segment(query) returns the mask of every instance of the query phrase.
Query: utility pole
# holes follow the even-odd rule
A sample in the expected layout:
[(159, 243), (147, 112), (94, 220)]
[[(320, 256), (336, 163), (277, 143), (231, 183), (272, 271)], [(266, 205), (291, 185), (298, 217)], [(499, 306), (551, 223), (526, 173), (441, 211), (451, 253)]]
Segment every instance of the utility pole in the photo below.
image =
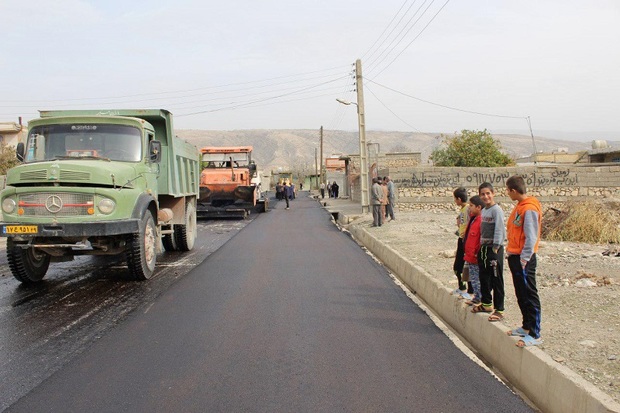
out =
[(317, 151), (317, 147), (315, 147), (315, 176), (316, 188), (314, 189), (319, 189), (319, 185), (318, 178), (319, 180), (318, 171), (318, 161), (317, 156), (318, 158)]
[(324, 182), (323, 171), (323, 126), (321, 126), (320, 129), (320, 164), (319, 162), (320, 168), (320, 183)]
[(362, 71), (361, 60), (357, 58), (355, 65), (356, 69), (355, 73), (357, 97), (357, 105), (359, 129), (360, 164), (360, 177), (362, 213), (369, 213), (370, 187), (368, 168), (368, 161), (365, 128), (365, 120)]

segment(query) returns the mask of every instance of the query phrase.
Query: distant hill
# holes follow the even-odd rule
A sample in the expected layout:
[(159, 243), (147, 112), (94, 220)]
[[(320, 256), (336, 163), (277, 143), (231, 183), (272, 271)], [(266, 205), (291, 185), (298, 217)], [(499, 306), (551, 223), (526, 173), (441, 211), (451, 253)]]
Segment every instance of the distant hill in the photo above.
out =
[[(315, 159), (315, 147), (319, 153), (319, 130), (241, 130), (225, 131), (203, 130), (177, 130), (177, 135), (200, 148), (204, 146), (229, 146), (252, 145), (254, 149), (253, 155), (259, 170), (276, 170), (280, 167), (284, 170), (301, 167), (313, 172)], [(424, 163), (428, 161), (428, 157), (432, 151), (441, 141), (441, 133), (420, 133), (398, 132), (369, 131), (365, 134), (367, 143), (379, 143), (380, 153), (393, 152), (420, 152)], [(323, 144), (323, 153), (324, 157), (334, 154), (359, 154), (359, 138), (357, 132), (341, 131), (324, 131)], [(506, 153), (515, 158), (528, 156), (534, 152), (531, 136), (515, 134), (494, 134), (495, 139), (499, 139)], [(569, 152), (591, 149), (591, 142), (578, 142), (571, 140), (550, 139), (542, 137), (535, 137), (536, 151), (550, 152), (559, 148), (567, 148)], [(618, 142), (609, 142), (615, 146)]]

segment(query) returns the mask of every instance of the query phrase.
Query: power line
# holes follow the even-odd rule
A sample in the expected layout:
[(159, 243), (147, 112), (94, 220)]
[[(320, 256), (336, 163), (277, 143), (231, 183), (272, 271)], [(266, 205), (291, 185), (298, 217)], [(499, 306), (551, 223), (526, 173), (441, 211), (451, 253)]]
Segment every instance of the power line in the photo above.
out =
[(200, 111), (195, 112), (176, 115), (176, 117), (190, 116), (199, 114), (216, 112), (218, 111), (234, 109), (250, 106), (256, 103), (260, 103), (271, 100), (278, 99), (278, 98), (292, 95), (321, 86), (334, 82), (338, 80), (342, 79), (342, 77), (328, 81), (315, 85), (306, 87), (293, 92), (286, 93), (257, 100), (251, 101), (245, 103), (233, 104), (233, 105), (215, 109)]
[[(344, 118), (347, 108), (343, 105), (339, 104), (335, 105), (335, 111), (331, 121), (327, 123), (327, 129), (337, 129), (340, 124)], [(350, 100), (352, 97), (352, 93), (355, 91), (354, 70), (349, 72), (349, 77), (347, 82), (344, 87), (344, 89), (339, 97), (340, 98), (344, 97), (346, 100)], [(348, 82), (353, 81), (353, 84)]]
[[(375, 41), (367, 51), (362, 55), (361, 59), (364, 60), (366, 55), (370, 52), (377, 43), (383, 36), (392, 23), (398, 15), (408, 1), (409, 0), (405, 0), (395, 15), (394, 15), (392, 19), (385, 28), (381, 34)], [(369, 60), (370, 59), (375, 52), (374, 52), (369, 56)], [(414, 0), (414, 4), (416, 0)]]
[[(163, 98), (163, 97), (143, 99), (108, 102), (99, 102), (103, 105), (116, 105), (128, 103), (131, 104), (135, 104), (138, 102), (160, 102), (165, 99), (167, 107), (171, 105), (170, 101), (184, 99), (183, 103), (191, 103), (210, 102), (227, 101), (228, 104), (231, 99), (245, 98), (272, 93), (277, 93), (291, 90), (295, 90), (299, 88), (299, 86), (292, 86), (290, 87), (268, 90), (229, 96), (217, 96), (218, 93), (225, 93), (223, 92), (219, 92), (204, 94), (191, 95)], [(67, 103), (65, 104), (55, 104), (56, 107), (90, 106), (94, 103)], [(197, 97), (199, 96), (210, 96), (210, 99), (204, 99), (189, 101), (185, 99), (192, 97)], [(25, 108), (30, 108), (33, 106), (7, 106), (16, 108), (20, 107)], [(317, 79), (322, 79), (327, 76), (321, 76)], [(260, 86), (261, 89), (267, 86)], [(235, 89), (239, 91), (244, 89)], [(224, 91), (228, 93), (233, 91)], [(288, 84), (292, 82), (284, 82)], [(6, 106), (0, 106), (1, 107), (8, 107)]]
[[(421, 19), (427, 12), (434, 2), (436, 0), (431, 0), (430, 4), (424, 10), (415, 21), (411, 25), (411, 22), (418, 14), (422, 8), (426, 4), (427, 0), (424, 1), (411, 17), (406, 24), (398, 33), (381, 53), (381, 54), (367, 65), (370, 67), (369, 73), (373, 70), (381, 63), (391, 54), (394, 49), (400, 45), (407, 35), (417, 24)], [(393, 47), (392, 45), (397, 41), (397, 42)], [(378, 59), (384, 56), (381, 60)], [(406, 32), (403, 34), (402, 34), (404, 30)], [(371, 67), (374, 65), (376, 67)], [(374, 63), (378, 61), (378, 63)]]
[(434, 20), (437, 16), (444, 8), (449, 2), (451, 0), (446, 0), (446, 1), (430, 20), (412, 41), (407, 44), (403, 50), (394, 57), (387, 66), (383, 68), (380, 72), (375, 75), (375, 77), (379, 76), (382, 73), (394, 63), (400, 56), (404, 51), (408, 49), (411, 44), (421, 36), (421, 35), (426, 29)]
[[(407, 9), (403, 14), (398, 21), (377, 47), (375, 49), (368, 57), (366, 60), (370, 60), (374, 54), (378, 52), (381, 48), (381, 46), (385, 43), (400, 24), (409, 11), (418, 0), (414, 0), (413, 2)], [(385, 33), (408, 1), (409, 0), (405, 0), (398, 11), (394, 16), (390, 22), (386, 27), (379, 38), (377, 40), (365, 54), (369, 52), (372, 49)], [(362, 56), (362, 60), (365, 58)]]
[(418, 132), (422, 132), (401, 118), (377, 97), (375, 93), (366, 85), (366, 90), (368, 90), (375, 98), (380, 103), (390, 112), (398, 119), (405, 124)]
[(462, 109), (449, 106), (433, 102), (416, 97), (383, 85), (376, 82), (374, 80), (366, 79), (367, 82), (370, 82), (376, 85), (394, 92), (402, 95), (425, 103), (444, 108), (461, 112), (493, 117), (503, 118), (520, 119), (525, 119), (528, 117), (522, 116), (514, 116), (493, 114), (481, 112)]
[[(155, 96), (182, 93), (191, 93), (201, 91), (226, 88), (228, 87), (254, 84), (268, 82), (275, 80), (306, 76), (313, 74), (320, 73), (342, 69), (342, 65), (330, 68), (297, 74), (282, 76), (259, 80), (240, 82), (190, 89), (137, 94), (117, 96), (76, 98), (66, 99), (38, 100), (12, 100), (9, 102), (41, 104), (57, 102), (78, 101), (106, 100), (113, 99), (122, 99), (149, 96)], [(242, 88), (244, 89), (233, 89), (232, 91), (244, 90), (262, 88), (285, 83), (292, 83), (301, 81), (312, 80), (319, 78), (332, 76), (334, 75), (324, 75), (326, 76), (313, 77), (306, 79), (293, 80), (286, 82), (281, 82), (264, 85)], [(22, 106), (0, 106), (1, 107), (24, 107)], [(176, 98), (183, 98), (183, 95)]]
[[(244, 104), (247, 102), (241, 101), (229, 101), (225, 103), (216, 103), (196, 105), (189, 106), (185, 105), (178, 106), (174, 104), (167, 106), (174, 107), (178, 110), (184, 110), (202, 108), (213, 106), (220, 106), (224, 105), (228, 106), (238, 104)], [(340, 86), (333, 86), (328, 88), (316, 89), (311, 89), (305, 92), (293, 92), (296, 94), (302, 94), (312, 92), (322, 92), (340, 90)], [(182, 102), (185, 103), (200, 103), (205, 101), (199, 101), (197, 102)], [(271, 91), (267, 92), (262, 93), (274, 93)]]

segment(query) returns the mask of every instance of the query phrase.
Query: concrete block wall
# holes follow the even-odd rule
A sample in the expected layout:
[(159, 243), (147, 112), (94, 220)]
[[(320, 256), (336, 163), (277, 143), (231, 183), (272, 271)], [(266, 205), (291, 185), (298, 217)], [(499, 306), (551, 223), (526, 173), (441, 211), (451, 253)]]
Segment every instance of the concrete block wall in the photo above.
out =
[(498, 168), (416, 167), (392, 168), (388, 172), (398, 189), (397, 206), (403, 210), (424, 208), (424, 204), (446, 204), (451, 207), (453, 203), (453, 190), (460, 186), (467, 188), (472, 196), (477, 193), (478, 186), (484, 182), (491, 182), (496, 190), (498, 203), (513, 203), (505, 194), (505, 182), (511, 175), (520, 175), (524, 177), (528, 188), (528, 194), (536, 196), (543, 202), (564, 202), (571, 199), (582, 197), (589, 198), (620, 197), (620, 165), (582, 165), (560, 166), (553, 166), (510, 167)]

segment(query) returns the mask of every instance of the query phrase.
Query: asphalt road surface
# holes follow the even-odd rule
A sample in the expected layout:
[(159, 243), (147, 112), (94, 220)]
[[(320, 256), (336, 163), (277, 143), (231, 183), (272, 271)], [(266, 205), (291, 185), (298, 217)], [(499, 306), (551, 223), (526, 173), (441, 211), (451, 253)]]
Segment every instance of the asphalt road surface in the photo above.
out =
[(261, 215), (160, 295), (150, 305), (133, 313), (11, 406), (7, 412), (331, 412), (526, 412), (532, 410), (504, 385), (461, 352), (402, 291), (387, 274), (386, 270), (344, 233), (340, 232), (317, 202), (300, 195), (286, 211), (282, 202), (273, 204), (274, 210)]
[(236, 220), (199, 221), (198, 228), (199, 235), (193, 250), (187, 253), (165, 252), (159, 255), (155, 275), (151, 280), (144, 282), (128, 281), (127, 268), (124, 263), (112, 257), (77, 257), (74, 261), (52, 264), (43, 282), (35, 287), (24, 288), (11, 274), (6, 259), (5, 242), (0, 242), (0, 409), (1, 412), (95, 342), (109, 330), (121, 322), (132, 312), (151, 305), (158, 296), (243, 228), (250, 221)]

